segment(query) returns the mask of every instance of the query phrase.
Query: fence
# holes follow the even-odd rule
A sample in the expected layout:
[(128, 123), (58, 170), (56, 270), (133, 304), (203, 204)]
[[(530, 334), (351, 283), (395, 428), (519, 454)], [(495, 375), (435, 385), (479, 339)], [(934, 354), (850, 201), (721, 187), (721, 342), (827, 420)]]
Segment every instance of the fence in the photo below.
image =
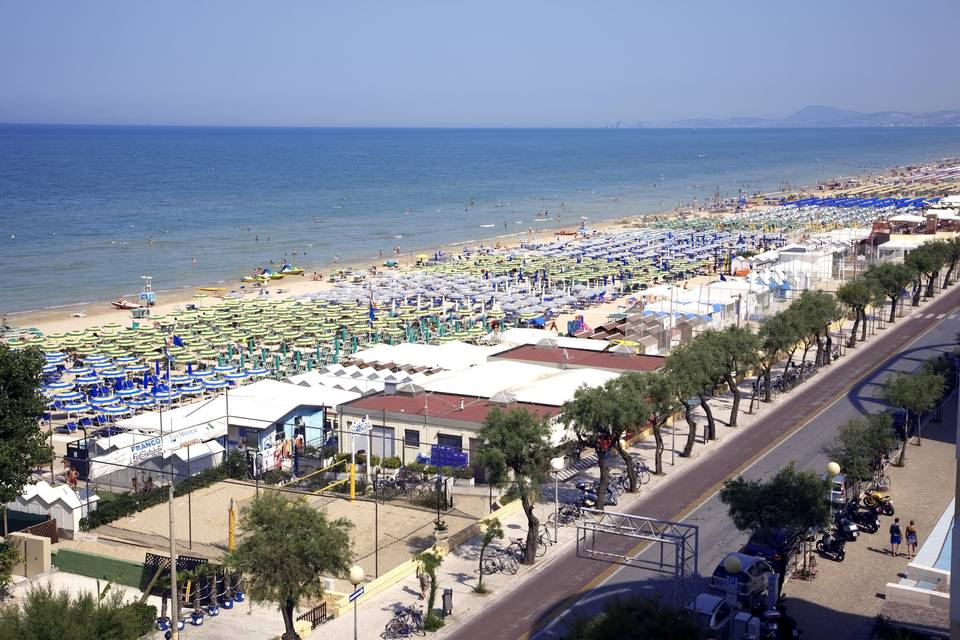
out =
[(327, 621), (328, 617), (327, 612), (327, 606), (326, 602), (322, 602), (312, 609), (297, 617), (297, 621), (305, 620), (311, 623), (311, 629), (313, 629)]

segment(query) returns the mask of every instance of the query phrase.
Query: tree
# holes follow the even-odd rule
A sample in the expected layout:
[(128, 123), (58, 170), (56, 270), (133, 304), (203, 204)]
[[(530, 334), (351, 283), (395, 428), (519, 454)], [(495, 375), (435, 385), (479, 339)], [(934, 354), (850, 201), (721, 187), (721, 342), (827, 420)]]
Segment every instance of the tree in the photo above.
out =
[(883, 264), (869, 268), (865, 274), (866, 278), (875, 282), (877, 287), (891, 302), (891, 307), (889, 323), (895, 322), (896, 308), (905, 289), (914, 279), (915, 271), (907, 264), (883, 263)]
[(534, 506), (540, 494), (540, 485), (548, 479), (547, 467), (554, 450), (550, 443), (550, 428), (546, 421), (524, 407), (514, 407), (505, 412), (495, 406), (487, 415), (480, 433), (481, 445), (478, 452), (478, 461), (490, 470), (491, 481), (504, 484), (508, 479), (508, 472), (511, 472), (528, 525), (524, 563), (531, 565), (535, 563), (539, 520), (534, 512)]
[(886, 413), (869, 415), (852, 419), (840, 428), (838, 436), (827, 449), (828, 456), (839, 464), (847, 477), (857, 482), (862, 482), (870, 480), (879, 467), (882, 459), (895, 447), (896, 441), (890, 415)]
[(960, 238), (954, 237), (945, 242), (945, 255), (947, 270), (943, 282), (942, 288), (947, 288), (951, 283), (951, 278), (956, 268), (958, 261), (960, 261)]
[(346, 575), (352, 562), (348, 530), (352, 525), (347, 519), (328, 520), (324, 513), (313, 508), (303, 499), (289, 500), (278, 492), (268, 491), (255, 498), (249, 507), (244, 507), (240, 524), (241, 538), (234, 551), (228, 555), (228, 564), (245, 574), (249, 594), (253, 600), (277, 603), (283, 617), (285, 627), (284, 640), (297, 640), (293, 614), (302, 599), (322, 596), (324, 576)]
[[(696, 425), (692, 415), (692, 408), (688, 400), (694, 396), (701, 397), (706, 389), (711, 383), (710, 374), (702, 359), (705, 350), (698, 348), (697, 339), (672, 350), (666, 359), (664, 376), (665, 374), (673, 384), (678, 404), (684, 408), (684, 417), (688, 426), (688, 434), (686, 443), (680, 455), (684, 457), (690, 456), (695, 443)], [(707, 441), (707, 433), (703, 440)]]
[[(828, 483), (809, 471), (797, 471), (792, 463), (768, 480), (747, 480), (740, 476), (725, 482), (719, 493), (722, 502), (728, 506), (728, 513), (734, 524), (740, 530), (755, 535), (768, 532), (784, 533), (824, 527), (830, 519), (830, 507), (827, 497)], [(792, 536), (778, 535), (771, 538), (777, 542), (779, 555), (784, 559), (790, 555), (789, 545), (795, 541)], [(780, 588), (785, 577), (781, 570)]]
[(830, 360), (832, 351), (832, 339), (829, 329), (830, 324), (839, 317), (839, 309), (833, 296), (827, 292), (815, 290), (808, 290), (803, 292), (796, 302), (791, 306), (800, 316), (800, 322), (806, 337), (804, 341), (807, 348), (814, 342), (817, 346), (814, 363), (818, 366), (828, 364)]
[(502, 526), (498, 518), (494, 517), (487, 520), (481, 521), (480, 524), (483, 528), (483, 536), (481, 540), (481, 545), (479, 557), (479, 574), (478, 583), (475, 591), (479, 593), (485, 593), (485, 589), (482, 582), (484, 573), (483, 568), (485, 553), (489, 545), (495, 540), (504, 538), (504, 534)]
[(629, 412), (633, 423), (639, 425), (649, 425), (654, 435), (655, 443), (655, 474), (663, 475), (662, 455), (665, 447), (662, 430), (668, 420), (677, 409), (677, 396), (673, 382), (669, 377), (657, 372), (631, 372), (620, 376), (619, 381), (625, 396), (643, 400), (635, 406), (634, 410)]
[[(939, 241), (930, 241), (924, 243), (907, 254), (903, 263), (915, 270), (915, 284), (912, 305), (917, 307), (922, 291), (924, 298), (934, 296), (933, 291), (937, 276), (948, 258), (950, 250), (946, 243)], [(924, 292), (922, 280), (923, 276), (927, 278), (926, 290)]]
[(51, 585), (33, 585), (22, 603), (14, 602), (0, 608), (0, 638), (23, 640), (85, 640), (93, 638), (100, 640), (134, 640), (151, 632), (156, 618), (156, 607), (142, 603), (125, 603), (122, 591), (113, 591), (109, 584), (96, 594), (86, 591), (73, 595), (66, 589), (55, 591)]
[(907, 412), (907, 420), (903, 443), (898, 464), (904, 464), (906, 460), (906, 440), (911, 436), (910, 429), (911, 421), (916, 420), (917, 445), (920, 444), (919, 422), (922, 414), (934, 408), (943, 395), (946, 384), (944, 376), (925, 370), (913, 373), (893, 373), (887, 377), (883, 384), (882, 397), (892, 408), (904, 408)]
[(854, 324), (851, 330), (850, 338), (847, 344), (847, 348), (853, 348), (857, 340), (857, 330), (862, 326), (863, 335), (860, 339), (865, 339), (866, 325), (866, 308), (874, 298), (874, 291), (869, 280), (859, 276), (843, 284), (838, 290), (836, 295), (839, 302), (850, 308), (854, 315)]
[[(0, 344), (0, 506), (15, 500), (30, 480), (32, 470), (40, 464), (50, 461), (52, 452), (39, 425), (45, 406), (44, 400), (40, 392), (41, 370), (45, 362), (40, 352), (36, 349), (12, 350), (5, 344)], [(7, 535), (5, 510), (3, 534)]]
[(706, 631), (701, 627), (693, 614), (685, 610), (671, 607), (658, 598), (645, 595), (631, 595), (626, 597), (619, 597), (606, 601), (601, 612), (594, 615), (576, 615), (567, 628), (566, 640), (700, 640), (706, 637)]
[(713, 333), (710, 339), (715, 341), (715, 346), (723, 371), (724, 378), (733, 396), (733, 401), (729, 423), (731, 427), (737, 426), (737, 422), (741, 395), (738, 385), (737, 380), (743, 377), (757, 362), (757, 357), (760, 345), (758, 336), (746, 327), (729, 326), (722, 331)]
[(758, 333), (759, 347), (757, 361), (760, 371), (757, 380), (763, 379), (765, 386), (765, 394), (764, 401), (769, 403), (771, 399), (771, 369), (779, 360), (781, 355), (795, 349), (799, 339), (797, 327), (789, 313), (785, 311), (768, 318), (761, 326)]
[(690, 358), (695, 358), (699, 363), (698, 375), (702, 375), (704, 385), (696, 393), (707, 419), (707, 429), (706, 440), (716, 440), (716, 428), (715, 419), (708, 400), (715, 394), (717, 388), (723, 385), (725, 381), (723, 364), (715, 344), (709, 333), (699, 335), (689, 343), (691, 351)]
[(438, 551), (431, 548), (420, 553), (417, 557), (420, 571), (428, 576), (430, 580), (427, 608), (427, 614), (423, 624), (426, 630), (434, 631), (443, 626), (443, 620), (434, 614), (434, 610), (436, 595), (438, 587), (437, 572), (443, 561), (443, 555)]
[(17, 548), (4, 542), (0, 542), (0, 602), (6, 597), (8, 586), (12, 578), (13, 569), (21, 559), (20, 554)]

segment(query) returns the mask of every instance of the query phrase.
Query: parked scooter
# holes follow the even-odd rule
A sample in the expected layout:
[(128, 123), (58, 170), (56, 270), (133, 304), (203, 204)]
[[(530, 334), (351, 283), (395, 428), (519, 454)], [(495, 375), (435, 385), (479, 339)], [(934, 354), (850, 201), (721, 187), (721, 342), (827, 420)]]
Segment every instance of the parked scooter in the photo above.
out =
[(864, 492), (863, 503), (865, 506), (878, 508), (881, 509), (884, 515), (890, 516), (894, 515), (895, 511), (890, 495), (885, 492), (877, 490)]
[[(576, 485), (580, 493), (578, 503), (582, 506), (589, 508), (596, 508), (598, 503), (597, 495), (598, 487), (598, 483), (594, 482), (581, 482)], [(614, 506), (618, 504), (617, 496), (614, 490), (608, 485), (606, 493), (605, 505), (610, 506)]]
[(825, 531), (821, 539), (817, 541), (815, 547), (817, 551), (821, 556), (841, 563), (845, 557), (845, 541), (841, 536), (832, 535), (830, 531)]
[(879, 514), (876, 508), (862, 506), (858, 498), (853, 498), (847, 505), (846, 509), (849, 516), (858, 526), (861, 530), (873, 534), (880, 530), (880, 521)]
[(855, 541), (859, 533), (859, 528), (856, 522), (850, 516), (844, 508), (837, 511), (834, 517), (834, 521), (837, 531), (837, 537), (841, 537), (848, 541)]

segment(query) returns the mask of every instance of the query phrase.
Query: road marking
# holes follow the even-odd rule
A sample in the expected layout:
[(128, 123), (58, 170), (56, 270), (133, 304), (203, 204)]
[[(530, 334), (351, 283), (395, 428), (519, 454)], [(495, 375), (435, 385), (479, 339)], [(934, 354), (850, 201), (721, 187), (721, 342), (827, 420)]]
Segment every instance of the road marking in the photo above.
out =
[[(882, 359), (879, 363), (862, 374), (824, 404), (819, 411), (798, 426), (780, 436), (751, 458), (745, 461), (727, 477), (735, 477), (744, 473), (754, 466), (770, 453), (825, 412), (870, 374), (887, 362), (890, 357)], [(530, 640), (532, 635), (546, 630), (562, 617), (561, 612), (566, 613), (577, 601), (608, 581), (622, 566), (618, 564), (611, 564), (596, 576), (578, 593), (567, 597), (551, 609), (555, 612), (550, 619), (523, 633), (516, 640)], [(690, 505), (669, 519), (675, 521), (683, 520), (712, 498), (720, 489), (725, 480), (721, 480), (688, 504)], [(905, 351), (936, 328), (939, 323), (933, 323), (896, 351), (894, 355)], [(646, 541), (637, 544), (627, 553), (634, 556), (654, 544)], [(951, 312), (960, 311), (960, 303), (951, 308)]]
[(956, 314), (954, 313), (953, 313), (948, 316), (948, 319), (952, 320), (956, 318)]
[(944, 318), (946, 314), (944, 314), (940, 313), (942, 314), (937, 314), (936, 318), (938, 319), (942, 319)]

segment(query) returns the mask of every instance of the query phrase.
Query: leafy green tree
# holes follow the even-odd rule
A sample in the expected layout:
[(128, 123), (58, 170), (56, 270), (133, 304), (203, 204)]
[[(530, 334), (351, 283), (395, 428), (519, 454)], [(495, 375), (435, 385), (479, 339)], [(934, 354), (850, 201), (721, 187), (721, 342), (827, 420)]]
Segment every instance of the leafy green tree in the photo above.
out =
[[(45, 406), (44, 400), (40, 392), (41, 370), (45, 362), (40, 352), (33, 348), (15, 351), (0, 342), (0, 506), (15, 500), (30, 479), (32, 470), (43, 463), (50, 461), (52, 452), (39, 425)], [(6, 514), (4, 509), (3, 535), (6, 535)]]
[(838, 436), (827, 449), (828, 456), (839, 464), (847, 477), (856, 482), (868, 481), (879, 468), (880, 462), (896, 445), (890, 414), (869, 414), (869, 415), (852, 419), (840, 428)]
[(637, 425), (649, 425), (654, 435), (655, 443), (655, 474), (663, 475), (662, 455), (665, 447), (662, 428), (677, 409), (677, 396), (673, 382), (665, 375), (654, 372), (629, 372), (618, 379), (625, 396), (641, 400), (630, 413), (630, 421)]
[(688, 354), (690, 358), (696, 358), (700, 364), (700, 368), (694, 375), (701, 375), (704, 385), (696, 393), (707, 420), (707, 429), (706, 440), (716, 440), (716, 422), (709, 401), (715, 394), (717, 389), (725, 383), (723, 364), (716, 343), (711, 337), (712, 333), (708, 332), (698, 336), (689, 343), (692, 353)]
[(706, 637), (706, 633), (692, 613), (685, 610), (671, 607), (658, 598), (645, 595), (631, 595), (626, 597), (619, 597), (605, 601), (602, 612), (592, 615), (578, 615), (570, 622), (566, 635), (566, 640), (700, 640)]
[(736, 381), (746, 375), (749, 370), (757, 364), (760, 342), (758, 336), (746, 327), (729, 326), (723, 330), (714, 333), (710, 339), (714, 341), (719, 359), (722, 365), (724, 378), (733, 396), (733, 400), (729, 423), (731, 427), (737, 426), (738, 413), (742, 395)]
[(424, 622), (424, 628), (433, 632), (443, 626), (443, 620), (434, 614), (434, 609), (438, 587), (437, 572), (443, 561), (443, 555), (438, 551), (431, 548), (420, 553), (417, 557), (420, 571), (428, 576), (430, 581), (427, 608), (427, 613)]
[(847, 348), (852, 348), (856, 345), (858, 328), (862, 328), (861, 340), (865, 339), (866, 325), (866, 308), (874, 299), (874, 291), (870, 281), (862, 277), (857, 277), (843, 284), (838, 290), (836, 295), (838, 301), (849, 308), (854, 313), (854, 324), (851, 330), (851, 334), (847, 344)]
[(904, 408), (907, 412), (907, 422), (904, 443), (902, 447), (898, 464), (904, 464), (906, 460), (906, 439), (911, 436), (910, 427), (915, 421), (918, 446), (920, 442), (919, 422), (922, 415), (934, 408), (942, 397), (947, 384), (943, 376), (926, 370), (913, 373), (894, 373), (888, 376), (883, 383), (882, 394), (883, 399), (893, 408)]
[(946, 246), (945, 250), (947, 271), (944, 277), (942, 288), (947, 288), (951, 283), (951, 278), (956, 269), (957, 264), (960, 259), (960, 237), (954, 237), (944, 243)]
[(787, 310), (768, 318), (761, 326), (758, 332), (759, 348), (757, 362), (760, 372), (757, 379), (765, 382), (765, 402), (771, 402), (771, 372), (773, 367), (783, 355), (796, 348), (799, 341), (798, 329)]
[(7, 593), (7, 589), (12, 579), (12, 573), (14, 568), (21, 558), (18, 549), (4, 542), (0, 542), (0, 601), (2, 601)]
[(22, 640), (133, 640), (151, 632), (156, 615), (156, 608), (142, 603), (124, 603), (122, 592), (112, 591), (109, 584), (98, 593), (84, 592), (74, 595), (65, 589), (56, 591), (49, 585), (33, 585), (22, 603), (16, 602), (0, 607), (0, 638)]
[(866, 279), (874, 281), (878, 289), (890, 300), (891, 308), (889, 322), (895, 323), (896, 309), (905, 289), (913, 282), (916, 271), (906, 264), (892, 263), (888, 262), (869, 268), (865, 274)]
[(550, 428), (547, 422), (526, 408), (514, 407), (505, 412), (495, 406), (487, 415), (480, 433), (481, 444), (477, 454), (479, 462), (490, 470), (491, 481), (502, 485), (508, 481), (510, 473), (527, 519), (528, 525), (524, 563), (531, 565), (535, 563), (539, 520), (533, 510), (540, 493), (540, 487), (549, 477), (547, 469), (554, 450), (550, 443)]
[(252, 600), (276, 603), (281, 611), (285, 627), (284, 640), (297, 640), (298, 636), (294, 629), (294, 612), (302, 599), (320, 597), (323, 592), (323, 578), (347, 574), (351, 563), (351, 551), (348, 530), (352, 525), (347, 519), (328, 520), (324, 512), (315, 509), (303, 499), (289, 500), (279, 492), (268, 491), (255, 498), (249, 507), (243, 509), (240, 525), (241, 537), (235, 550), (228, 555), (228, 564), (244, 574)]
[[(768, 532), (781, 532), (804, 531), (825, 526), (830, 518), (830, 506), (827, 498), (828, 484), (811, 471), (798, 471), (792, 463), (768, 480), (747, 480), (740, 476), (725, 482), (719, 493), (721, 501), (728, 506), (728, 513), (734, 524), (739, 530), (756, 535)], [(789, 556), (789, 545), (795, 541), (789, 536), (774, 536), (774, 540), (782, 547), (777, 550), (782, 558)], [(779, 582), (781, 589), (784, 578), (782, 569)]]
[(502, 539), (504, 536), (502, 525), (498, 518), (494, 517), (480, 523), (483, 528), (483, 533), (479, 557), (479, 562), (478, 583), (475, 589), (478, 593), (484, 593), (485, 589), (483, 586), (483, 565), (487, 548), (495, 540)]
[(672, 350), (666, 359), (664, 375), (668, 376), (672, 382), (678, 404), (683, 407), (685, 420), (688, 426), (688, 434), (685, 446), (680, 455), (684, 457), (690, 456), (695, 443), (696, 425), (692, 415), (693, 411), (687, 400), (695, 396), (699, 398), (711, 383), (709, 372), (702, 361), (703, 350), (698, 348), (697, 339)]

